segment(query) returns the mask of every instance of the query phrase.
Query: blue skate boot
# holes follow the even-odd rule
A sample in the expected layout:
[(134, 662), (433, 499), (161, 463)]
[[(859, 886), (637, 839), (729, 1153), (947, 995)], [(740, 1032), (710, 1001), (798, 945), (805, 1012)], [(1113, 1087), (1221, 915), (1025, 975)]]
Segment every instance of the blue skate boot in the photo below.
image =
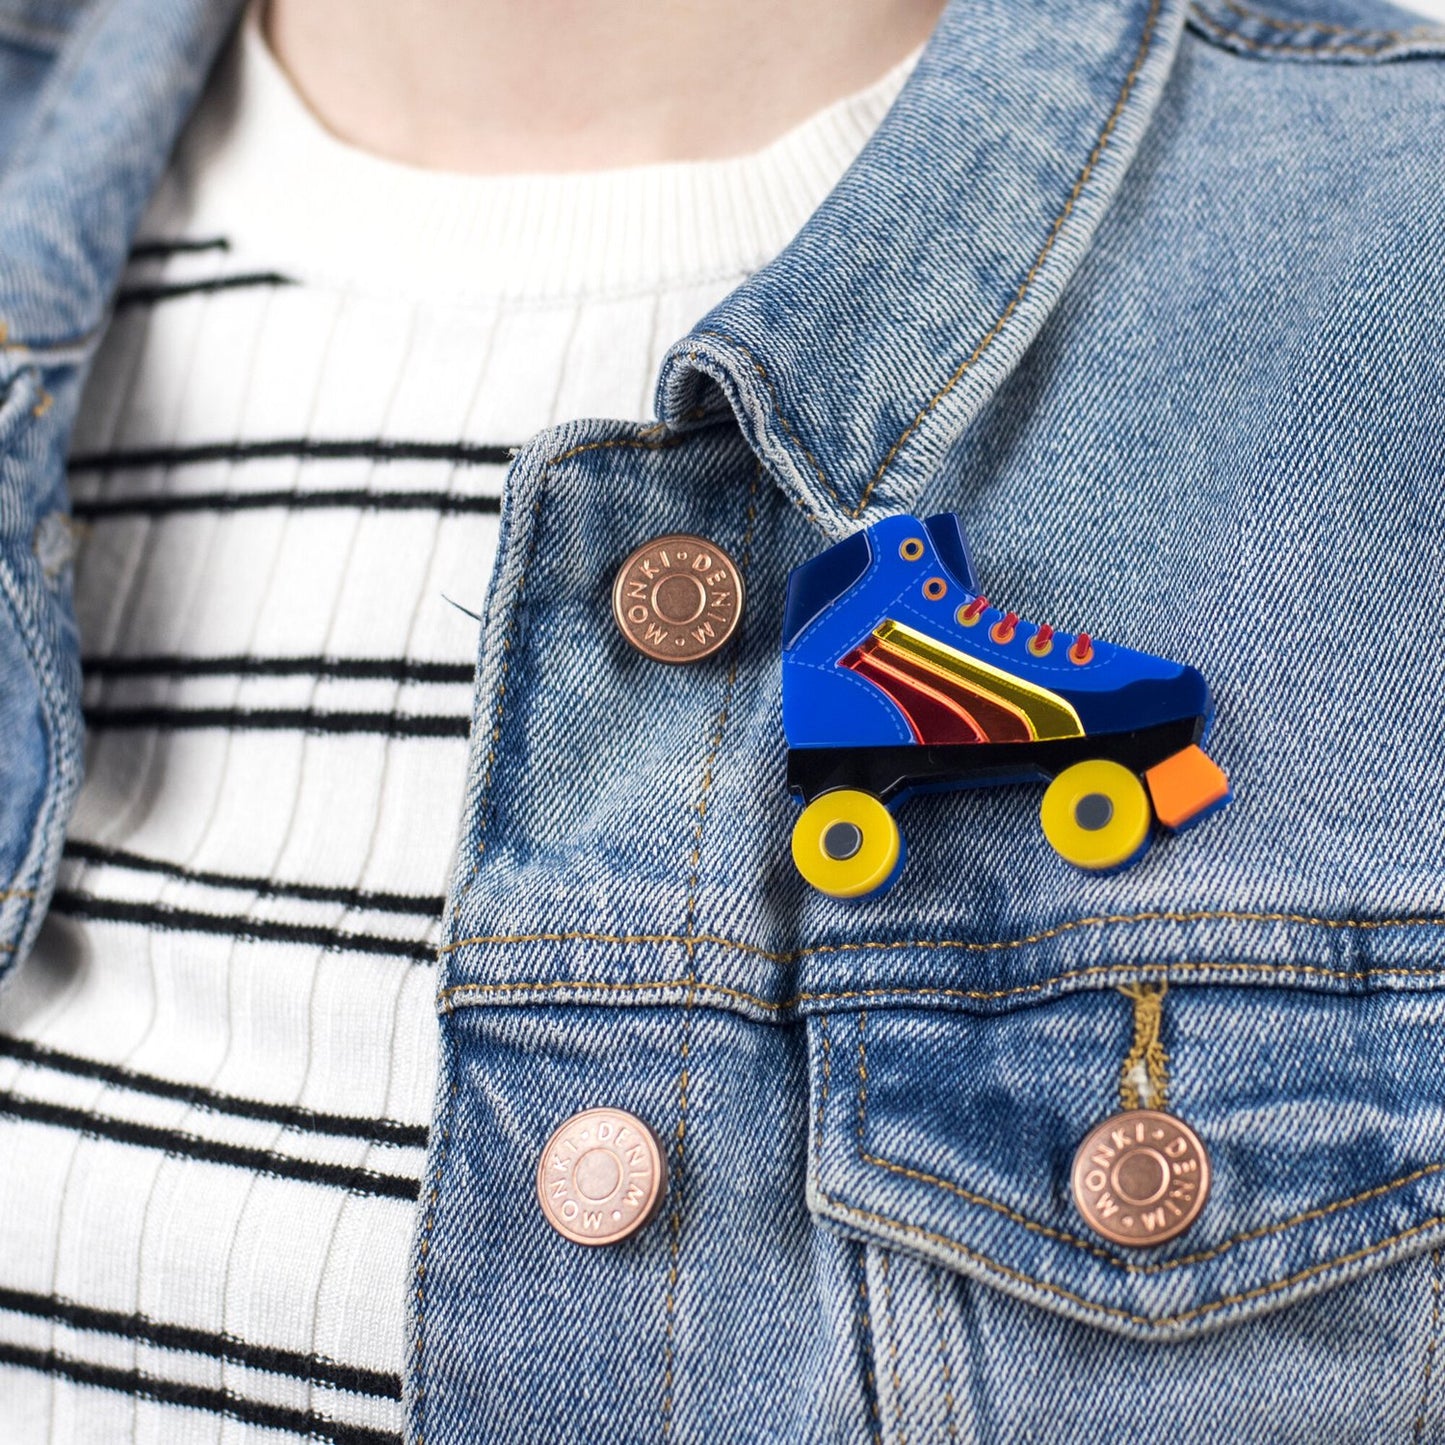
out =
[(892, 809), (914, 791), (1030, 781), (1047, 782), (1040, 817), (1046, 839), (1067, 862), (1102, 873), (1128, 865), (1146, 850), (1152, 821), (1178, 831), (1229, 801), (1229, 781), (1201, 748), (1213, 714), (1208, 689), (1198, 670), (1080, 634), (1069, 637), (991, 606), (980, 590), (958, 517), (943, 512), (922, 521), (910, 516), (887, 517), (793, 570), (788, 585), (783, 634), (783, 712), (790, 788), (804, 805), (791, 837), (794, 861), (807, 882), (835, 898), (862, 898), (886, 890), (901, 871), (904, 849)]

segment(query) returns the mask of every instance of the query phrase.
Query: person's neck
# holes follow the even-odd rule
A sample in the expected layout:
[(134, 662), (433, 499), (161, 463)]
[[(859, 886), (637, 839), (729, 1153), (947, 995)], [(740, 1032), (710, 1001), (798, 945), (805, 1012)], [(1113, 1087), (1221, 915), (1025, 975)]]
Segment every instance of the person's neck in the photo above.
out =
[(470, 173), (560, 172), (738, 156), (758, 150), (823, 107), (869, 84), (924, 41), (935, 22), (944, 0), (736, 0), (707, 4), (670, 0), (345, 0), (270, 0), (264, 20), (268, 42), (309, 107), (334, 134), (360, 148), (412, 166)]

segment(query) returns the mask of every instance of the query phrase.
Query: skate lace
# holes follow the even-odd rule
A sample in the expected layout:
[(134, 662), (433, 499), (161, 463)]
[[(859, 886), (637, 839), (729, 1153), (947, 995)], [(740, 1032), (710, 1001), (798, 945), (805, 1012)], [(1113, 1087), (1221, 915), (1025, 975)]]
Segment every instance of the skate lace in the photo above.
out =
[[(1019, 613), (1009, 610), (989, 629), (990, 638), (999, 645), (1006, 645), (1014, 640), (1021, 620)], [(1056, 631), (1049, 623), (1040, 623), (1025, 645), (1034, 657), (1046, 657), (1053, 649)], [(1072, 663), (1082, 666), (1093, 660), (1094, 650), (1091, 634), (1081, 631), (1074, 638), (1067, 650), (1067, 656)], [(973, 626), (980, 620), (989, 606), (987, 596), (979, 595), (957, 611), (957, 621), (964, 626)]]

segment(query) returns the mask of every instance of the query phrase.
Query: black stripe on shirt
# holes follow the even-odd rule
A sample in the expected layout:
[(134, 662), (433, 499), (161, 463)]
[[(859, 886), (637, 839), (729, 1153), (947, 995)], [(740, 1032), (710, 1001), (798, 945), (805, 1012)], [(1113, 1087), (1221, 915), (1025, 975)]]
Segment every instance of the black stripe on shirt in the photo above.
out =
[(282, 657), (230, 656), (198, 656), (158, 655), (83, 657), (82, 668), (86, 674), (101, 677), (144, 677), (148, 676), (199, 677), (226, 676), (263, 677), (302, 676), (319, 679), (374, 680), (402, 683), (441, 684), (470, 684), (475, 674), (472, 665), (400, 658), (343, 658), (316, 656)]
[(128, 923), (163, 931), (212, 934), (247, 941), (271, 942), (408, 959), (427, 964), (436, 958), (436, 947), (424, 941), (348, 932), (331, 927), (257, 919), (239, 915), (220, 915), (153, 904), (103, 898), (79, 892), (57, 890), (52, 897), (51, 910), (64, 916), (97, 921)]
[(369, 439), (282, 438), (247, 441), (225, 441), (185, 445), (124, 449), (71, 455), (68, 464), (70, 471), (113, 471), (163, 467), (168, 469), (217, 462), (243, 462), (278, 459), (321, 460), (364, 460), (376, 462), (423, 461), (459, 466), (507, 466), (519, 447), (508, 445)]
[(166, 1154), (247, 1170), (260, 1174), (338, 1188), (355, 1194), (415, 1201), (419, 1196), (418, 1180), (361, 1168), (292, 1157), (261, 1148), (218, 1142), (180, 1131), (93, 1113), (86, 1110), (0, 1091), (0, 1116), (59, 1128), (136, 1147), (156, 1149)]
[(253, 892), (262, 897), (288, 897), (306, 901), (339, 903), (355, 910), (417, 915), (432, 918), (440, 916), (446, 900), (441, 896), (375, 892), (357, 888), (289, 882), (264, 877), (191, 869), (162, 860), (81, 840), (68, 840), (64, 848), (65, 856), (87, 862), (134, 871), (153, 873), (207, 886)]
[(226, 238), (215, 237), (211, 238), (151, 238), (138, 241), (131, 249), (130, 260), (137, 261), (156, 259), (178, 254), (188, 254), (212, 251), (229, 252), (230, 244)]
[(13, 1037), (0, 1034), (0, 1055), (41, 1069), (102, 1082), (129, 1091), (182, 1102), (205, 1111), (279, 1124), (289, 1129), (400, 1147), (425, 1147), (428, 1128), (397, 1121), (322, 1113), (302, 1107), (249, 1099), (200, 1086), (141, 1073), (123, 1066), (86, 1058)]
[(289, 287), (296, 283), (290, 278), (275, 272), (257, 272), (221, 276), (197, 280), (135, 285), (123, 288), (116, 294), (115, 307), (120, 309), (143, 305), (153, 305), (174, 299), (200, 294), (268, 287)]
[(72, 513), (76, 519), (95, 521), (121, 516), (157, 517), (200, 513), (279, 509), (290, 511), (342, 510), (397, 512), (416, 511), (445, 515), (466, 514), (499, 514), (500, 498), (430, 491), (382, 493), (356, 489), (308, 492), (275, 491), (140, 495), (127, 497), (79, 499), (72, 504)]
[(340, 1422), (323, 1415), (239, 1397), (229, 1391), (157, 1378), (137, 1370), (128, 1370), (76, 1360), (56, 1353), (10, 1343), (0, 1343), (0, 1363), (57, 1375), (78, 1384), (111, 1390), (164, 1404), (205, 1411), (246, 1423), (343, 1445), (402, 1445), (400, 1435), (379, 1429)]
[(85, 709), (85, 721), (94, 731), (151, 728), (162, 730), (220, 729), (246, 731), (300, 731), (316, 734), (370, 734), (406, 738), (466, 738), (470, 731), (470, 717), (459, 715), (403, 715), (372, 712), (340, 712), (305, 709), (268, 709), (137, 707), (98, 706)]
[(197, 1354), (358, 1394), (396, 1400), (401, 1399), (401, 1380), (396, 1374), (347, 1365), (322, 1356), (252, 1343), (232, 1335), (155, 1321), (141, 1314), (128, 1314), (81, 1305), (65, 1298), (0, 1287), (0, 1309), (54, 1322), (76, 1330), (108, 1334), (159, 1348)]

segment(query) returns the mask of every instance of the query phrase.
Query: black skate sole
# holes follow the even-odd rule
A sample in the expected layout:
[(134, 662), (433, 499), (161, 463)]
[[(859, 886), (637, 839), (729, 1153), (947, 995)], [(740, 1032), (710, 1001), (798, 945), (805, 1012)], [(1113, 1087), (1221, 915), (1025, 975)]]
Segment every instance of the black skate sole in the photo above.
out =
[(1129, 732), (1036, 742), (788, 749), (787, 761), (788, 787), (806, 803), (836, 788), (865, 790), (887, 803), (909, 792), (965, 785), (1047, 782), (1070, 765), (1094, 758), (1117, 762), (1140, 774), (1189, 745), (1200, 742), (1205, 720), (1198, 716)]

